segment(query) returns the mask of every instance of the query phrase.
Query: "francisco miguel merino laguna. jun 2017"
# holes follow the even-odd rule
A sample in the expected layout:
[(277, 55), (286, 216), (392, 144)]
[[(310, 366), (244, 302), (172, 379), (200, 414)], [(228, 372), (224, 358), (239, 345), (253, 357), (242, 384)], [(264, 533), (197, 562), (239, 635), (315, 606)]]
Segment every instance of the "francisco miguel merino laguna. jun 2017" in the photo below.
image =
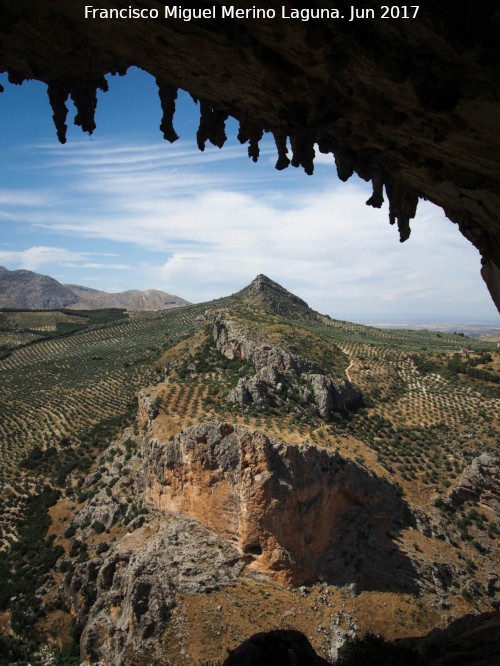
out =
[(316, 19), (345, 20), (353, 21), (357, 19), (415, 19), (420, 7), (416, 5), (392, 5), (382, 6), (377, 9), (350, 7), (348, 15), (342, 14), (340, 10), (334, 8), (296, 9), (282, 6), (280, 12), (272, 8), (262, 8), (254, 6), (250, 8), (240, 8), (233, 6), (213, 6), (205, 8), (190, 8), (179, 5), (170, 6), (166, 5), (162, 14), (158, 8), (138, 8), (130, 6), (122, 8), (101, 8), (90, 5), (86, 5), (84, 9), (84, 19), (176, 19), (188, 22), (194, 19), (273, 19), (277, 18), (307, 21)]

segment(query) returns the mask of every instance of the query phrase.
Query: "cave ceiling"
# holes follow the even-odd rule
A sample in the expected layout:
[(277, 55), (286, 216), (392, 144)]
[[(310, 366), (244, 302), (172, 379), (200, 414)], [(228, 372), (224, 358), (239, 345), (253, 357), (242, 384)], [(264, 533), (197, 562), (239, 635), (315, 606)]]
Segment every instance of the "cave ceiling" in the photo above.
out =
[[(47, 83), (58, 140), (65, 142), (67, 100), (70, 95), (77, 108), (75, 123), (90, 134), (95, 128), (96, 90), (107, 90), (106, 74), (123, 74), (134, 65), (156, 77), (163, 113), (160, 130), (169, 142), (177, 138), (173, 123), (177, 89), (186, 89), (200, 104), (200, 122), (196, 140), (201, 151), (208, 140), (221, 148), (225, 140), (224, 123), (229, 115), (240, 122), (239, 140), (248, 143), (249, 157), (257, 161), (262, 132), (271, 132), (276, 140), (278, 170), (291, 165), (313, 173), (315, 150), (334, 154), (339, 178), (345, 182), (354, 172), (374, 185), (368, 205), (388, 207), (390, 222), (398, 227), (401, 242), (407, 239), (420, 198), (437, 204), (482, 255), (482, 274), (496, 304), (500, 310), (500, 5), (487, 1), (421, 4), (416, 18), (381, 19), (381, 2), (365, 2), (361, 7), (375, 10), (376, 18), (350, 20), (351, 5), (342, 1), (308, 2), (309, 8), (336, 9), (346, 18), (293, 19), (281, 17), (302, 3), (266, 1), (259, 4), (242, 1), (232, 3), (235, 8), (275, 9), (276, 18), (220, 18), (222, 5), (231, 6), (218, 0), (176, 5), (195, 10), (215, 8), (215, 18), (164, 18), (165, 3), (147, 0), (90, 4), (79, 0), (18, 0), (11, 2), (0, 0), (0, 71), (7, 71), (11, 85), (34, 79)], [(85, 5), (98, 9), (158, 10), (159, 18), (135, 19), (85, 18)]]

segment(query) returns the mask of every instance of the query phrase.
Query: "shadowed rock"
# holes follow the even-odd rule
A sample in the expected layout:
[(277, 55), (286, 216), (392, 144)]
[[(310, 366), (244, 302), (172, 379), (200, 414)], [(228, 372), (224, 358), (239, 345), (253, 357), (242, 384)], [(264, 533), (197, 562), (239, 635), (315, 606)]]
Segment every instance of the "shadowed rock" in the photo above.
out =
[(306, 637), (300, 631), (286, 630), (276, 630), (278, 631), (264, 632), (255, 634), (230, 653), (229, 657), (223, 662), (223, 666), (327, 666), (328, 662), (317, 655)]

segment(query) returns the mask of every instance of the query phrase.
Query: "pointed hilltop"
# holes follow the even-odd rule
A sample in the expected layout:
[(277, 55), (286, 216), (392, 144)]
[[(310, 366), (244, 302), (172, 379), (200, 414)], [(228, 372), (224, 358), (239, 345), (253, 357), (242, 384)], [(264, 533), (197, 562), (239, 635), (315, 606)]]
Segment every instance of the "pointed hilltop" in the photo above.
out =
[(236, 294), (236, 298), (245, 304), (256, 306), (270, 313), (285, 316), (292, 316), (302, 318), (309, 318), (318, 314), (311, 309), (307, 303), (303, 300), (263, 274), (259, 274), (249, 285)]

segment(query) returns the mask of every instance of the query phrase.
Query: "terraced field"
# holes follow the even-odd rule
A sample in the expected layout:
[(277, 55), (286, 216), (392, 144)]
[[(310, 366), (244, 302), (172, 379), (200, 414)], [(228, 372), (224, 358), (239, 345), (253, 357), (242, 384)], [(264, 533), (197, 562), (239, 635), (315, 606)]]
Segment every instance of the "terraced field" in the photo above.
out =
[(98, 327), (92, 327), (71, 336), (44, 340), (13, 350), (8, 357), (0, 359), (0, 380), (2, 387), (2, 398), (0, 404), (0, 492), (18, 477), (17, 471), (20, 463), (34, 446), (44, 449), (50, 446), (57, 446), (63, 437), (78, 439), (92, 426), (106, 418), (125, 412), (139, 389), (159, 379), (153, 363), (163, 351), (193, 330), (195, 317), (204, 309), (198, 305), (154, 313), (141, 313), (119, 323)]
[[(366, 452), (368, 447), (386, 470), (431, 484), (448, 483), (448, 476), (458, 473), (480, 447), (496, 451), (500, 392), (499, 385), (446, 371), (451, 359), (493, 354), (492, 361), (482, 367), (500, 367), (495, 345), (455, 334), (424, 331), (382, 330), (300, 312), (292, 318), (250, 308), (238, 295), (204, 304), (152, 313), (136, 313), (125, 319), (106, 324), (91, 324), (66, 336), (34, 340), (34, 333), (19, 330), (23, 344), (0, 361), (1, 402), (0, 407), (0, 494), (7, 488), (12, 496), (22, 497), (27, 490), (15, 485), (20, 464), (32, 448), (58, 447), (63, 437), (77, 442), (98, 422), (125, 412), (140, 388), (160, 382), (163, 372), (157, 362), (166, 351), (194, 332), (196, 317), (209, 309), (224, 309), (270, 336), (274, 343), (326, 362), (335, 373), (344, 373), (349, 362), (349, 376), (362, 391), (366, 405), (347, 422), (332, 424), (327, 428), (322, 420), (300, 410), (286, 414), (240, 414), (223, 399), (232, 378), (215, 373), (178, 379), (170, 388), (164, 402), (176, 428), (201, 420), (226, 418), (268, 430), (271, 435), (296, 439), (307, 437), (313, 442), (330, 446), (344, 445), (354, 437), (351, 453), (358, 456), (359, 442)], [(403, 446), (412, 441), (410, 431), (439, 442), (440, 458), (425, 455), (419, 468), (416, 461), (409, 460)], [(13, 313), (18, 325), (57, 326), (67, 315), (55, 313)], [(458, 457), (450, 452), (459, 445), (463, 449)], [(221, 397), (213, 404), (213, 396)]]

